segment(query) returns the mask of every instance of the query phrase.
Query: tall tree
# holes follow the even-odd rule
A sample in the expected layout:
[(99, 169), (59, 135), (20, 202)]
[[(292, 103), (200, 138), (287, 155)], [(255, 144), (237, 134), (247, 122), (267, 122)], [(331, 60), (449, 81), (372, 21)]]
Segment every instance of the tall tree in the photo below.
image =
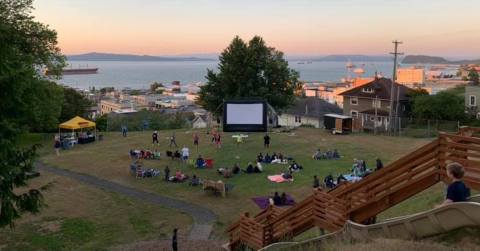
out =
[(268, 47), (263, 39), (258, 36), (253, 37), (247, 44), (242, 39), (237, 36), (232, 41), (228, 47), (223, 51), (219, 58), (218, 73), (208, 69), (207, 76), (207, 84), (201, 87), (199, 94), (199, 104), (203, 105), (206, 109), (217, 114), (221, 114), (222, 110), (220, 106), (225, 99), (259, 98), (264, 99), (276, 109), (281, 110), (293, 103), (294, 99), (294, 92), (298, 85), (298, 73), (288, 67), (288, 63), (284, 58), (284, 54), (272, 47)]
[(414, 100), (413, 105), (413, 113), (417, 118), (424, 119), (447, 120), (462, 120), (464, 117), (464, 101), (463, 97), (456, 94), (452, 91), (442, 91), (434, 95), (417, 95)]
[(64, 91), (64, 101), (62, 105), (62, 109), (60, 119), (60, 121), (65, 121), (75, 116), (84, 116), (92, 104), (92, 102), (73, 88), (65, 87), (63, 93)]
[(57, 86), (43, 77), (40, 71), (46, 67), (59, 74), (65, 63), (57, 45), (56, 32), (45, 25), (35, 21), (31, 14), (32, 6), (32, 0), (0, 0), (0, 7), (0, 161), (0, 227), (8, 225), (13, 226), (13, 221), (21, 216), (22, 212), (38, 212), (42, 204), (41, 190), (28, 188), (20, 190), (15, 188), (28, 186), (29, 173), (34, 169), (35, 152), (36, 146), (26, 148), (22, 148), (17, 145), (18, 134), (35, 122), (53, 123), (60, 114), (60, 107), (62, 95)]
[(479, 85), (479, 76), (478, 72), (474, 69), (472, 68), (469, 72), (468, 76), (468, 80), (473, 84), (475, 85)]

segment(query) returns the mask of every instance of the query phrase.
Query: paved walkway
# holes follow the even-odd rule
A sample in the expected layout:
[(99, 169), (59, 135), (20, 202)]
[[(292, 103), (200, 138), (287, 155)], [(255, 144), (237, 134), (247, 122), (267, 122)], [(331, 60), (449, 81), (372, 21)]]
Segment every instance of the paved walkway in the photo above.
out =
[(216, 215), (210, 210), (203, 207), (179, 200), (143, 191), (106, 180), (92, 176), (71, 171), (59, 168), (44, 165), (43, 163), (38, 162), (36, 165), (37, 169), (41, 171), (47, 171), (59, 175), (74, 179), (105, 190), (118, 193), (135, 199), (138, 199), (157, 204), (167, 208), (171, 208), (185, 213), (191, 216), (194, 220), (194, 224), (188, 236), (189, 239), (194, 240), (208, 240), (209, 237), (212, 230), (212, 224), (216, 219)]

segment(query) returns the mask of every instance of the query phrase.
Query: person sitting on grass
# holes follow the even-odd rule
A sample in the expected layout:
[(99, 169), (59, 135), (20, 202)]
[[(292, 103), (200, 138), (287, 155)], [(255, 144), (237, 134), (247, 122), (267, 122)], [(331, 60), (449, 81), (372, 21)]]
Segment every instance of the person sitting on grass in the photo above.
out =
[(264, 157), (264, 158), (263, 162), (269, 164), (271, 161), (272, 160), (270, 155), (267, 153), (266, 154)]
[(336, 159), (340, 159), (341, 157), (338, 152), (337, 149), (334, 149), (333, 152), (333, 158)]
[(284, 179), (289, 180), (293, 179), (293, 173), (290, 171), (286, 172), (288, 173), (283, 173), (282, 176)]
[(347, 180), (341, 173), (337, 178), (337, 185), (339, 185), (345, 182), (347, 182)]
[(376, 167), (375, 171), (381, 170), (383, 167), (383, 163), (380, 158), (377, 157), (376, 160)]
[(275, 192), (273, 197), (273, 201), (275, 206), (279, 206), (283, 203), (281, 203), (281, 198), (278, 193), (279, 192)]
[(232, 169), (233, 174), (238, 174), (240, 172), (240, 168), (238, 164), (239, 163), (235, 163)]
[(287, 205), (288, 200), (285, 192), (282, 192), (281, 197), (281, 205)]
[(191, 186), (196, 186), (200, 185), (200, 181), (198, 177), (194, 174), (193, 173), (192, 179), (190, 183)]
[(254, 173), (261, 173), (263, 170), (263, 166), (262, 168), (261, 162), (257, 162), (256, 166), (254, 168)]
[(174, 178), (170, 180), (172, 181), (175, 182), (181, 182), (189, 178), (188, 177), (188, 176), (184, 174), (179, 170), (176, 170), (175, 174), (176, 175), (170, 178)]
[(156, 148), (153, 153), (153, 158), (156, 159), (160, 159), (161, 158), (161, 154)]
[(312, 157), (314, 160), (320, 160), (322, 158), (322, 154), (320, 150), (321, 149), (317, 149)]
[(204, 168), (206, 166), (206, 162), (205, 161), (202, 157), (203, 156), (199, 155), (196, 161), (196, 168)]
[(271, 155), (271, 160), (278, 158), (278, 154), (277, 156), (276, 152), (272, 152), (274, 153)]
[(263, 160), (264, 158), (262, 153), (259, 153), (259, 155), (257, 155), (257, 162), (263, 162)]
[(249, 174), (254, 172), (254, 168), (252, 162), (249, 162), (248, 164), (245, 172)]
[(320, 187), (320, 182), (317, 176), (315, 174), (313, 177), (314, 181), (313, 182), (313, 188), (317, 188)]
[(335, 186), (335, 185), (333, 177), (330, 173), (329, 175), (326, 176), (324, 180), (325, 186), (326, 187), (331, 189), (336, 187)]
[(292, 161), (294, 162), (290, 165), (289, 170), (292, 171), (298, 172), (299, 171), (302, 169), (303, 169), (303, 167), (297, 164), (296, 161)]
[(180, 160), (181, 159), (181, 155), (179, 151), (178, 152), (178, 148), (174, 153), (172, 159), (173, 161), (173, 159)]
[(226, 168), (221, 168), (217, 169), (217, 173), (220, 175), (223, 175), (224, 178), (230, 178), (232, 174), (229, 168), (228, 167)]
[(447, 165), (446, 169), (448, 178), (452, 179), (452, 183), (448, 186), (447, 190), (447, 194), (445, 199), (443, 203), (437, 207), (448, 205), (452, 203), (459, 202), (463, 202), (467, 201), (470, 195), (470, 189), (465, 185), (463, 181), (464, 173), (464, 167), (460, 164), (455, 162)]

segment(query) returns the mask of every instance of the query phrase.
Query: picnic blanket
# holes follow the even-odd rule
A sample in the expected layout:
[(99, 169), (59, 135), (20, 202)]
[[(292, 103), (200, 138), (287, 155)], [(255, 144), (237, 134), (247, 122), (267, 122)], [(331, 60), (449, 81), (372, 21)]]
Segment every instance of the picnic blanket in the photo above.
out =
[(282, 178), (284, 177), (280, 174), (278, 175), (271, 175), (267, 177), (270, 181), (277, 183), (280, 183), (289, 181), (293, 181), (293, 179), (288, 179)]
[[(262, 210), (267, 208), (270, 204), (269, 199), (271, 197), (255, 197), (250, 199)], [(295, 204), (295, 202), (293, 198), (289, 195), (287, 193), (286, 198), (287, 196), (287, 201), (285, 205), (280, 205), (283, 206), (290, 206)]]
[(363, 177), (354, 176), (350, 174), (346, 174), (344, 175), (343, 175), (347, 181), (352, 182), (360, 181), (362, 178)]

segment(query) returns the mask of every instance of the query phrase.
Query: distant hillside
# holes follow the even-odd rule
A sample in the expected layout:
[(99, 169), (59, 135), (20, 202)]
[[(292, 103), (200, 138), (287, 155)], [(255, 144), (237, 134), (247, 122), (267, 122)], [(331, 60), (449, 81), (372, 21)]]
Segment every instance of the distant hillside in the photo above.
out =
[(447, 64), (450, 62), (449, 61), (441, 57), (430, 56), (422, 55), (407, 55), (402, 61), (401, 63), (404, 64)]
[(446, 58), (441, 57), (422, 55), (407, 55), (402, 61), (401, 63), (404, 64), (480, 64), (480, 59), (470, 60), (461, 60), (451, 61), (444, 59)]
[(374, 62), (392, 61), (392, 58), (389, 56), (366, 55), (329, 55), (327, 56), (313, 59), (312, 61), (335, 61), (346, 62), (350, 60), (350, 61), (355, 62), (371, 62), (376, 61)]
[(172, 56), (167, 57), (159, 56), (140, 55), (124, 54), (100, 53), (92, 52), (94, 53), (89, 53), (77, 55), (68, 55), (66, 60), (73, 61), (212, 61), (215, 60), (210, 58), (190, 57), (186, 57), (178, 56), (180, 57)]

